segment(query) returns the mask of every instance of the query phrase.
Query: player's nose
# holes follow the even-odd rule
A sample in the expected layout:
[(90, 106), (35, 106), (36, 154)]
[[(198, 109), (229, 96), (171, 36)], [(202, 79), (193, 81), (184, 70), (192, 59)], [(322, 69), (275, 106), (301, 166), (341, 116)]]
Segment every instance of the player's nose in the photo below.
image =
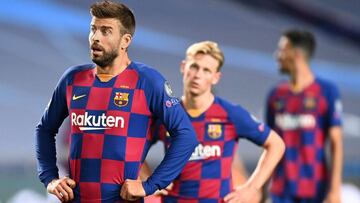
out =
[(273, 53), (273, 57), (278, 60), (280, 57), (280, 51), (279, 50), (275, 50)]
[(101, 32), (98, 31), (93, 32), (90, 36), (90, 38), (91, 42), (99, 42), (100, 40), (100, 34), (99, 33)]

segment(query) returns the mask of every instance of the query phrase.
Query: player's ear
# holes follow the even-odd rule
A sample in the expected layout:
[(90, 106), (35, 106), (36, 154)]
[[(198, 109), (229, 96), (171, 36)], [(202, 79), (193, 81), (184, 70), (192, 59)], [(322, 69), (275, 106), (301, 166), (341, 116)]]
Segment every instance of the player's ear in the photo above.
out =
[(298, 48), (294, 48), (293, 51), (293, 55), (295, 59), (301, 59), (305, 58), (305, 54), (304, 51)]
[(222, 75), (220, 71), (219, 71), (215, 73), (212, 83), (212, 85), (216, 85), (220, 80)]
[(132, 40), (132, 36), (129, 34), (125, 34), (121, 37), (120, 48), (123, 50), (127, 50), (127, 49), (129, 46)]
[(184, 60), (183, 59), (180, 65), (180, 71), (183, 76), (185, 68), (186, 61)]

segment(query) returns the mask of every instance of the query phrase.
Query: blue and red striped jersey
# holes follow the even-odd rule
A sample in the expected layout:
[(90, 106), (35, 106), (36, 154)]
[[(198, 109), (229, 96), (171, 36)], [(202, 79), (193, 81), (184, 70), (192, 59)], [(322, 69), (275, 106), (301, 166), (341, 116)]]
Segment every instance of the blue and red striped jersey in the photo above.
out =
[(39, 177), (46, 187), (51, 180), (58, 177), (58, 170), (56, 166), (55, 134), (65, 118), (69, 115), (71, 126), (71, 134), (69, 152), (70, 177), (75, 180), (77, 185), (74, 190), (75, 198), (74, 202), (123, 202), (120, 197), (120, 190), (123, 183), (126, 179), (138, 179), (139, 170), (148, 152), (152, 135), (155, 120), (161, 120), (176, 137), (172, 143), (171, 150), (165, 156), (164, 160), (143, 185), (147, 195), (151, 194), (158, 189), (166, 187), (180, 172), (198, 143), (192, 126), (177, 98), (173, 96), (172, 91), (168, 83), (157, 71), (140, 63), (132, 62), (125, 70), (107, 82), (103, 82), (97, 77), (95, 65), (91, 64), (73, 67), (67, 70), (59, 82), (54, 92), (51, 100), (36, 130), (36, 149), (37, 153)]
[(301, 198), (313, 198), (325, 195), (328, 183), (328, 171), (326, 165), (326, 159), (324, 146), (328, 135), (329, 127), (341, 125), (341, 103), (338, 90), (333, 84), (322, 79), (316, 78), (314, 82), (299, 93), (293, 93), (290, 88), (289, 82), (286, 81), (279, 84), (270, 92), (267, 102), (267, 108), (266, 115), (269, 126), (277, 132), (284, 140), (286, 147), (285, 155), (277, 167), (272, 178), (271, 192), (276, 195), (289, 195)]
[[(245, 138), (259, 145), (263, 145), (269, 134), (270, 129), (262, 123), (255, 120), (253, 116), (240, 106), (231, 104), (223, 99), (216, 97), (213, 103), (204, 113), (197, 117), (192, 117), (188, 114), (200, 143), (195, 149), (184, 169), (174, 182), (174, 186), (169, 195), (163, 197), (164, 202), (222, 202), (224, 197), (232, 191), (231, 171), (231, 167), (238, 140), (240, 138)], [(154, 136), (155, 141), (159, 139), (164, 142), (167, 149), (171, 144), (173, 137), (166, 129), (163, 125), (160, 125)]]

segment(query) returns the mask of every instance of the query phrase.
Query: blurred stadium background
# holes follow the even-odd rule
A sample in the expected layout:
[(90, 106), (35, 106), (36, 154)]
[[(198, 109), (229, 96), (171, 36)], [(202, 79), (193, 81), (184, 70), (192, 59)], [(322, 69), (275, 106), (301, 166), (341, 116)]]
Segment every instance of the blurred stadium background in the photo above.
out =
[[(344, 105), (344, 147), (345, 151), (344, 174), (344, 182), (360, 186), (360, 49), (360, 2), (356, 0), (320, 0), (316, 1), (274, 0), (270, 1), (252, 0), (208, 0), (192, 1), (172, 0), (168, 1), (154, 0), (149, 1), (128, 0), (122, 1), (134, 10), (137, 20), (137, 28), (130, 52), (131, 59), (149, 64), (162, 72), (171, 83), (177, 95), (181, 96), (181, 79), (179, 71), (179, 65), (184, 56), (185, 50), (191, 43), (202, 40), (212, 40), (218, 42), (225, 52), (225, 66), (221, 83), (215, 90), (218, 95), (223, 96), (235, 103), (239, 103), (248, 109), (255, 115), (262, 118), (265, 97), (271, 86), (281, 79), (277, 71), (277, 65), (272, 56), (282, 31), (288, 28), (305, 28), (314, 32), (317, 38), (318, 46), (312, 66), (317, 75), (331, 80), (337, 84), (341, 91)], [(44, 194), (46, 193), (37, 178), (34, 150), (34, 130), (58, 80), (66, 68), (73, 65), (90, 62), (87, 39), (90, 19), (88, 9), (92, 1), (78, 0), (43, 0), (5, 1), (0, 5), (0, 60), (1, 64), (0, 87), (0, 202), (7, 202), (17, 192), (26, 188)], [(259, 149), (245, 141), (241, 141), (239, 152), (248, 169), (252, 170), (260, 153)], [(155, 166), (159, 159), (155, 154), (163, 149), (158, 144), (150, 154), (151, 164)]]

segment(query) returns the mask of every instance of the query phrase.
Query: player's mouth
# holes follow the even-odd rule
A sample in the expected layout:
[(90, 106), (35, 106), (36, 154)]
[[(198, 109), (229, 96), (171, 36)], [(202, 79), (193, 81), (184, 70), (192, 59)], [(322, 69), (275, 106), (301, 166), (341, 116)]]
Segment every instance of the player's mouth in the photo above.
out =
[(200, 84), (196, 82), (192, 82), (191, 81), (190, 86), (194, 88), (199, 88)]
[(91, 51), (94, 53), (99, 53), (105, 50), (99, 45), (95, 44), (94, 44), (92, 45), (91, 46)]

